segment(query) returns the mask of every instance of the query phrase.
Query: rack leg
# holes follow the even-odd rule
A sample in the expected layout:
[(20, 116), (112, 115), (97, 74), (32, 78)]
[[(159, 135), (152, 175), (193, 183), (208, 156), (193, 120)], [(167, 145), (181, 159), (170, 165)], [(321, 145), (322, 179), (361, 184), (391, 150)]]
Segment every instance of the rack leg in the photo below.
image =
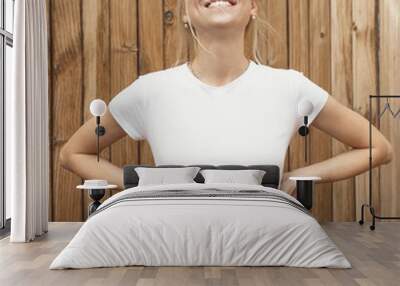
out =
[(359, 220), (359, 224), (362, 225), (364, 224), (364, 210), (365, 204), (362, 204), (361, 209), (361, 219)]
[(363, 204), (361, 207), (361, 219), (359, 220), (359, 224), (362, 225), (364, 224), (365, 207), (367, 207), (369, 210), (371, 214), (372, 218), (372, 224), (370, 226), (370, 230), (375, 230), (376, 219), (377, 217), (379, 218), (381, 217), (376, 216), (375, 211), (375, 209), (371, 206), (367, 204)]
[(370, 211), (372, 216), (372, 225), (370, 226), (370, 230), (375, 230), (375, 221), (376, 217), (375, 215), (375, 211), (373, 207), (370, 207)]

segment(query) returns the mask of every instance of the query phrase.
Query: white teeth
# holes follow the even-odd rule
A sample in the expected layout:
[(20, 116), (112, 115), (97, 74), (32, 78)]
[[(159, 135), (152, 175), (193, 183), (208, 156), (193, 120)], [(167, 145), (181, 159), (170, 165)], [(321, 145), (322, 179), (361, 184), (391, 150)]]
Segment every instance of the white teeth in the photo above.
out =
[(233, 5), (229, 3), (231, 2), (225, 1), (215, 1), (217, 2), (212, 2), (208, 7), (208, 8), (217, 7), (227, 6), (231, 6)]

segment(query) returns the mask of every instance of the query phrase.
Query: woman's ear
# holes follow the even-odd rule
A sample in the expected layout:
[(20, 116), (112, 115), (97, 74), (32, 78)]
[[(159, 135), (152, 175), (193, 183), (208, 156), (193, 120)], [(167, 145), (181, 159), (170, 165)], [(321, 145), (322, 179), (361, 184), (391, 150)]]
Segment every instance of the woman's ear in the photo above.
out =
[(251, 3), (251, 8), (252, 6), (251, 11), (251, 15), (256, 15), (257, 13), (257, 9), (258, 9), (257, 5), (256, 1), (257, 2), (256, 0), (252, 0)]

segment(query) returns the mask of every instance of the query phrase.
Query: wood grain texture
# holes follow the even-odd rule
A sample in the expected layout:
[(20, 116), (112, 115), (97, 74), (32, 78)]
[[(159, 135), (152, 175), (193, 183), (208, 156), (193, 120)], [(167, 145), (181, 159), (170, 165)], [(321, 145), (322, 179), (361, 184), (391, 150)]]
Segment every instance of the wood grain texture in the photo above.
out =
[(269, 44), (267, 50), (267, 64), (273, 67), (280, 68), (288, 68), (288, 47), (287, 43), (288, 39), (288, 24), (287, 20), (288, 6), (286, 1), (276, 0), (267, 0), (263, 7), (265, 7), (266, 11), (266, 19), (273, 29), (273, 32), (267, 33), (267, 41)]
[[(309, 9), (309, 0), (290, 0), (288, 8), (289, 34), (289, 67), (302, 73), (309, 78)], [(306, 165), (304, 153), (304, 138), (299, 135), (296, 130), (296, 134), (292, 138), (289, 147), (288, 155), (289, 159), (289, 169), (292, 170), (302, 167)]]
[(81, 223), (49, 223), (49, 233), (28, 244), (9, 243), (8, 237), (0, 241), (0, 285), (21, 285), (40, 286), (55, 285), (59, 286), (84, 285), (169, 285), (173, 286), (184, 285), (216, 285), (239, 286), (296, 285), (302, 286), (311, 285), (373, 285), (398, 286), (399, 260), (400, 246), (398, 242), (400, 240), (399, 223), (380, 223), (375, 232), (370, 232), (367, 226), (362, 227), (354, 223), (331, 223), (322, 225), (326, 232), (348, 259), (352, 265), (353, 269), (338, 269), (279, 267), (144, 267), (140, 266), (75, 270), (48, 270), (49, 265), (52, 261), (66, 245), (80, 228)]
[(60, 166), (59, 153), (62, 146), (75, 131), (80, 127), (82, 118), (82, 84), (83, 80), (82, 75), (83, 68), (82, 41), (82, 26), (80, 14), (81, 8), (79, 0), (64, 1), (62, 0), (53, 0), (51, 5), (52, 47), (51, 51), (52, 57), (52, 88), (51, 92), (52, 112), (52, 128), (51, 132), (52, 136), (52, 155), (53, 159), (52, 166), (53, 180), (52, 189), (53, 193), (52, 198), (52, 204), (53, 208), (52, 217), (52, 221), (78, 221), (82, 220), (82, 194), (75, 190), (76, 185), (81, 184), (81, 179), (77, 176), (65, 170)]
[[(163, 37), (164, 37), (163, 41), (164, 45), (163, 44), (164, 54), (163, 52), (164, 67), (167, 68), (173, 67), (176, 59), (176, 53), (178, 38), (177, 30), (179, 25), (183, 26), (183, 22), (178, 22), (177, 15), (178, 11), (177, 10), (177, 6), (178, 0), (165, 0), (163, 10)], [(188, 50), (185, 54), (188, 61)]]
[[(377, 15), (375, 8), (375, 0), (353, 0), (353, 91), (353, 109), (369, 120), (369, 95), (377, 94), (378, 90), (377, 71), (377, 61), (376, 56), (377, 52), (376, 37), (377, 28), (375, 22)], [(367, 172), (355, 177), (356, 219), (360, 220), (360, 208), (363, 203), (368, 203), (369, 197), (369, 174)], [(379, 171), (376, 167), (373, 171), (373, 190), (376, 190), (375, 194), (379, 193)], [(376, 123), (375, 107), (372, 112), (372, 122)], [(379, 203), (374, 206), (380, 207)], [(369, 215), (367, 218), (370, 219)]]
[[(267, 0), (263, 7), (266, 9), (266, 19), (273, 29), (274, 30), (267, 34), (267, 44), (268, 42), (266, 53), (266, 63), (270, 66), (277, 68), (288, 68), (289, 64), (288, 53), (288, 23), (287, 18), (288, 8), (287, 1), (275, 0)], [(290, 166), (289, 159), (290, 159), (289, 154), (287, 151), (283, 167), (285, 172), (289, 170)]]
[[(387, 1), (379, 1), (380, 21), (380, 95), (400, 95), (400, 79), (399, 75), (400, 59), (400, 1), (396, 0), (391, 0)], [(387, 111), (380, 120), (380, 128), (382, 132), (392, 144), (394, 149), (394, 160), (389, 164), (381, 166), (380, 171), (380, 192), (381, 214), (384, 216), (400, 216), (400, 195), (399, 191), (400, 179), (399, 175), (400, 167), (400, 149), (397, 147), (400, 146), (400, 115), (395, 118)], [(393, 112), (400, 110), (400, 99), (391, 99), (389, 102), (393, 108)], [(382, 111), (385, 102), (382, 98), (380, 106)]]
[[(110, 77), (111, 93), (112, 97), (116, 96), (120, 91), (132, 83), (138, 76), (138, 52), (137, 15), (137, 5), (136, 1), (126, 0), (110, 0), (110, 47), (111, 73)], [(121, 167), (129, 163), (139, 163), (139, 143), (127, 136), (112, 145), (111, 155), (111, 159), (113, 163)]]
[[(88, 105), (93, 98), (99, 97), (108, 102), (140, 75), (168, 68), (174, 63), (178, 39), (177, 27), (184, 24), (178, 21), (176, 7), (179, 0), (47, 0), (49, 20), (50, 73), (51, 135), (52, 188), (49, 212), (53, 220), (75, 221), (84, 219), (88, 202), (87, 194), (72, 191), (82, 180), (60, 167), (58, 154), (62, 145), (83, 122), (89, 118)], [(269, 66), (298, 70), (329, 92), (342, 103), (368, 118), (368, 95), (379, 93), (400, 93), (396, 73), (400, 51), (398, 41), (399, 1), (357, 0), (259, 0), (259, 16), (266, 20), (272, 27), (260, 44), (260, 54)], [(315, 193), (314, 215), (321, 221), (331, 220), (340, 221), (359, 219), (361, 204), (368, 201), (368, 172), (351, 179), (333, 183), (316, 184)], [(395, 173), (398, 168), (396, 159), (388, 166), (373, 169), (373, 202), (379, 213), (400, 215), (400, 197), (394, 187), (397, 183)], [(155, 164), (148, 142), (136, 142), (127, 137), (114, 144), (101, 154), (120, 166), (130, 163)], [(309, 147), (312, 162), (319, 162), (350, 149), (312, 126)], [(306, 165), (304, 158), (304, 138), (296, 133), (292, 138), (285, 158), (284, 171), (296, 169)], [(395, 143), (400, 140), (397, 125), (387, 120), (376, 121), (375, 108), (373, 122)], [(250, 44), (247, 40), (245, 44), (247, 54)], [(188, 51), (187, 56), (193, 57), (193, 51)]]
[[(310, 46), (309, 50), (310, 56), (310, 79), (330, 93), (331, 89), (331, 56), (330, 1), (310, 0), (309, 6), (310, 12), (309, 16), (310, 30)], [(315, 185), (313, 196), (314, 196), (314, 206), (312, 212), (320, 221), (330, 221), (332, 218), (332, 183), (319, 183)], [(331, 157), (332, 149), (332, 145), (331, 138), (326, 134), (315, 128), (311, 124), (310, 133), (310, 146), (311, 144), (310, 162), (313, 163), (325, 160)]]
[[(151, 72), (160, 70), (164, 68), (163, 41), (164, 41), (163, 28), (164, 17), (163, 16), (163, 2), (156, 0), (139, 0), (139, 35), (140, 39), (139, 62), (139, 74), (145, 74)], [(145, 141), (140, 142), (140, 163), (145, 164), (154, 165), (154, 161), (149, 143)]]
[[(91, 101), (95, 99), (103, 99), (107, 104), (110, 100), (110, 37), (109, 29), (110, 27), (109, 18), (109, 0), (84, 0), (82, 4), (83, 45), (83, 112), (84, 116), (82, 124), (93, 117), (89, 108)], [(86, 206), (90, 204), (92, 200), (89, 197), (87, 191), (81, 191), (83, 194), (83, 208), (82, 212), (84, 221), (88, 215)], [(110, 154), (111, 146), (101, 152), (100, 156), (110, 161)], [(105, 199), (109, 197), (111, 191), (106, 191)], [(95, 132), (91, 135), (95, 138)]]
[[(331, 0), (331, 4), (332, 34), (331, 38), (332, 52), (332, 75), (331, 81), (332, 83), (332, 96), (342, 104), (352, 109), (353, 104), (352, 100), (353, 98), (352, 89), (353, 85), (352, 44), (352, 30), (353, 26), (352, 11), (352, 1), (344, 0)], [(334, 221), (355, 221), (355, 189), (354, 178), (332, 183), (332, 209)], [(334, 138), (332, 138), (332, 157), (351, 150), (351, 147), (347, 146)]]

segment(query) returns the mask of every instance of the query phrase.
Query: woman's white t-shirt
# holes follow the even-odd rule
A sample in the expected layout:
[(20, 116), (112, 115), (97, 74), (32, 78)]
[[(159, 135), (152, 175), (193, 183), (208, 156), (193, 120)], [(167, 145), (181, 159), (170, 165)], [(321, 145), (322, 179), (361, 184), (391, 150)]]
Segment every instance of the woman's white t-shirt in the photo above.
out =
[(251, 61), (246, 70), (234, 80), (222, 86), (210, 86), (194, 76), (186, 63), (171, 68), (142, 75), (111, 100), (109, 110), (114, 118), (130, 137), (136, 140), (148, 139), (156, 165), (167, 164), (213, 164), (217, 165), (228, 164), (248, 165), (253, 164), (270, 164), (279, 165), (281, 179), (282, 177), (286, 152), (291, 139), (303, 122), (303, 118), (297, 113), (298, 104), (304, 99), (311, 101), (314, 107), (308, 119), (311, 125), (330, 95), (323, 89), (311, 81), (301, 73), (291, 69), (277, 69)]

